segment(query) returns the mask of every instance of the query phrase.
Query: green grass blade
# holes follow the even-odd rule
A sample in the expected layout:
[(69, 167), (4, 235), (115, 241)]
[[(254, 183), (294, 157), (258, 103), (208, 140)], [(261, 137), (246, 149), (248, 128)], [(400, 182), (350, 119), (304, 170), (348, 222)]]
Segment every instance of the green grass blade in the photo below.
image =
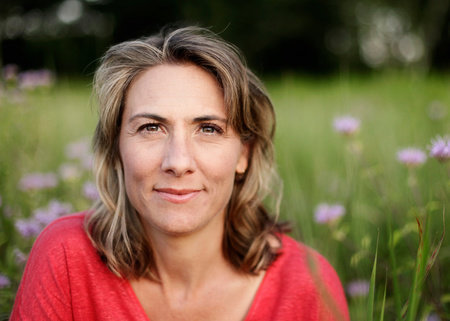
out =
[(413, 284), (412, 284), (406, 318), (407, 321), (412, 321), (416, 320), (418, 308), (420, 302), (421, 292), (424, 279), (429, 252), (429, 238), (430, 216), (427, 212), (424, 225), (418, 217), (417, 220), (419, 232), (419, 245), (417, 253), (415, 270), (413, 278)]
[(391, 211), (388, 215), (388, 236), (389, 240), (388, 245), (390, 264), (391, 262), (391, 275), (393, 287), (394, 303), (397, 318), (399, 321), (402, 317), (402, 305), (401, 292), (400, 287), (398, 283), (397, 269), (397, 265), (395, 253), (395, 247), (393, 234), (392, 227), (392, 214)]
[(417, 252), (416, 261), (414, 272), (413, 281), (411, 288), (410, 296), (408, 300), (407, 312), (406, 319), (408, 321), (414, 321), (416, 312), (417, 312), (419, 291), (418, 290), (418, 285), (420, 277), (421, 271), (421, 259), (423, 256), (423, 237), (422, 224), (419, 219), (417, 219), (419, 234), (419, 244)]
[(376, 269), (377, 263), (378, 247), (379, 235), (377, 238), (377, 242), (375, 255), (373, 267), (370, 281), (370, 285), (368, 299), (367, 317), (366, 320), (371, 321), (373, 321), (373, 315), (375, 296), (375, 289)]
[(386, 298), (387, 286), (387, 273), (386, 271), (385, 285), (383, 298), (381, 310), (380, 315), (380, 321), (384, 321), (384, 314)]

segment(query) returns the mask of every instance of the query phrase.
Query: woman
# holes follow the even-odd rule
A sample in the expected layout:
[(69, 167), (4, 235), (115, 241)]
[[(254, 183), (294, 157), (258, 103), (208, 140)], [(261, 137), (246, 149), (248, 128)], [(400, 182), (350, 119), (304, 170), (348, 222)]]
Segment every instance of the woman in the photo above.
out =
[(261, 83), (245, 66), (236, 49), (205, 29), (189, 27), (138, 40), (121, 43), (109, 49), (95, 75), (95, 88), (99, 103), (99, 120), (94, 138), (95, 172), (101, 199), (92, 211), (68, 216), (54, 222), (43, 231), (33, 247), (17, 296), (11, 320), (209, 320), (349, 320), (348, 311), (340, 282), (332, 267), (318, 254), (283, 234), (287, 229), (269, 215), (263, 203), (270, 191), (279, 190), (273, 165), (272, 141), (275, 121), (273, 107)]

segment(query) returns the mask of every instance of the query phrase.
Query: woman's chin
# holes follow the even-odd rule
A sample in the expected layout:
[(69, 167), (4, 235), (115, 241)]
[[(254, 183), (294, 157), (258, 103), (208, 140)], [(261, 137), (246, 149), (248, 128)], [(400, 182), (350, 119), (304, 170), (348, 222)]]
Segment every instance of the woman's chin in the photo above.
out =
[(186, 220), (186, 218), (181, 219), (173, 219), (168, 221), (160, 222), (152, 222), (148, 228), (150, 235), (158, 234), (173, 237), (186, 237), (194, 234), (204, 229), (207, 224), (199, 222), (195, 220)]

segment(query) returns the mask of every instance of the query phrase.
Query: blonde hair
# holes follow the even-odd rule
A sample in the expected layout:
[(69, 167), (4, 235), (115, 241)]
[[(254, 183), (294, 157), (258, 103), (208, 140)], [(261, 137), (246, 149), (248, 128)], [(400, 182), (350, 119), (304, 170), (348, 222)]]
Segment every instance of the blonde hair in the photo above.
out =
[[(237, 48), (227, 43), (209, 30), (197, 27), (187, 27), (169, 31), (163, 31), (158, 35), (118, 44), (110, 48), (103, 57), (94, 78), (94, 88), (99, 104), (99, 119), (93, 140), (95, 161), (94, 167), (100, 198), (86, 221), (86, 231), (106, 265), (117, 275), (129, 278), (147, 277), (157, 279), (153, 254), (150, 242), (146, 237), (138, 214), (129, 201), (126, 194), (122, 167), (119, 155), (118, 141), (125, 98), (130, 83), (143, 71), (155, 65), (178, 63), (192, 63), (211, 73), (216, 79), (223, 90), (228, 122), (240, 136), (242, 141), (250, 146), (249, 166), (243, 176), (237, 176), (227, 210), (224, 229), (223, 250), (225, 257), (236, 269), (246, 273), (255, 273), (268, 267), (277, 255), (269, 243), (269, 237), (285, 230), (269, 213), (263, 203), (270, 194), (274, 194), (273, 200), (278, 203), (281, 195), (281, 183), (274, 168), (273, 138), (275, 127), (275, 116), (272, 104), (261, 82), (247, 67)], [(279, 204), (274, 204), (276, 218)]]

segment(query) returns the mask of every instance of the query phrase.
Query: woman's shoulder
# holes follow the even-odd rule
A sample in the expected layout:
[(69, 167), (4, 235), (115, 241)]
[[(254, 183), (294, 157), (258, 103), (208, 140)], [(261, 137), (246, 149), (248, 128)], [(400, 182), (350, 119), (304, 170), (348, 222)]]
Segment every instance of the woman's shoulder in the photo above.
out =
[(311, 280), (318, 278), (327, 283), (331, 283), (330, 285), (340, 286), (340, 281), (334, 268), (324, 256), (314, 249), (286, 235), (280, 235), (281, 245), (279, 252), (279, 257), (274, 263), (282, 270), (284, 275), (291, 274), (301, 276), (302, 282), (306, 278)]
[(68, 289), (77, 289), (82, 288), (87, 284), (92, 284), (91, 279), (95, 278), (98, 282), (101, 278), (110, 280), (114, 277), (103, 263), (95, 248), (89, 238), (84, 228), (84, 221), (89, 212), (81, 212), (64, 216), (55, 220), (45, 227), (34, 243), (30, 253), (24, 273), (21, 287), (28, 287), (32, 288), (39, 285), (49, 289), (57, 293), (64, 288), (66, 300), (72, 295)]
[[(274, 283), (278, 283), (279, 290), (283, 293), (289, 293), (290, 297), (285, 300), (297, 300), (297, 304), (305, 301), (304, 297), (308, 297), (308, 307), (316, 306), (316, 313), (324, 313), (341, 315), (343, 320), (348, 320), (348, 312), (346, 300), (340, 280), (335, 270), (325, 257), (312, 248), (286, 235), (281, 235), (280, 238), (282, 246), (279, 251), (279, 256), (267, 272)], [(329, 306), (324, 311), (320, 306)], [(329, 320), (327, 317), (323, 320)]]
[(36, 240), (33, 246), (33, 251), (48, 251), (52, 252), (66, 248), (75, 248), (79, 249), (85, 247), (92, 247), (91, 243), (84, 229), (84, 221), (88, 211), (66, 215), (55, 220), (45, 227)]
[(323, 256), (318, 253), (317, 251), (301, 242), (294, 239), (286, 234), (279, 235), (280, 244), (278, 252), (278, 261), (280, 261), (286, 265), (290, 265), (290, 264), (303, 266), (304, 264), (308, 264), (308, 260), (312, 260), (323, 259)]
[(304, 264), (315, 264), (326, 265), (331, 268), (332, 268), (327, 259), (321, 254), (316, 250), (309, 246), (299, 241), (298, 241), (287, 235), (284, 234), (280, 236), (281, 246), (279, 252), (282, 257), (288, 262), (298, 261), (296, 263), (302, 262)]
[(278, 235), (281, 244), (277, 257), (267, 270), (263, 282), (247, 319), (245, 320), (307, 320), (312, 321), (325, 320), (329, 321), (344, 320), (350, 320), (345, 296), (339, 279), (333, 268), (323, 256), (313, 249), (298, 241), (286, 235)]

